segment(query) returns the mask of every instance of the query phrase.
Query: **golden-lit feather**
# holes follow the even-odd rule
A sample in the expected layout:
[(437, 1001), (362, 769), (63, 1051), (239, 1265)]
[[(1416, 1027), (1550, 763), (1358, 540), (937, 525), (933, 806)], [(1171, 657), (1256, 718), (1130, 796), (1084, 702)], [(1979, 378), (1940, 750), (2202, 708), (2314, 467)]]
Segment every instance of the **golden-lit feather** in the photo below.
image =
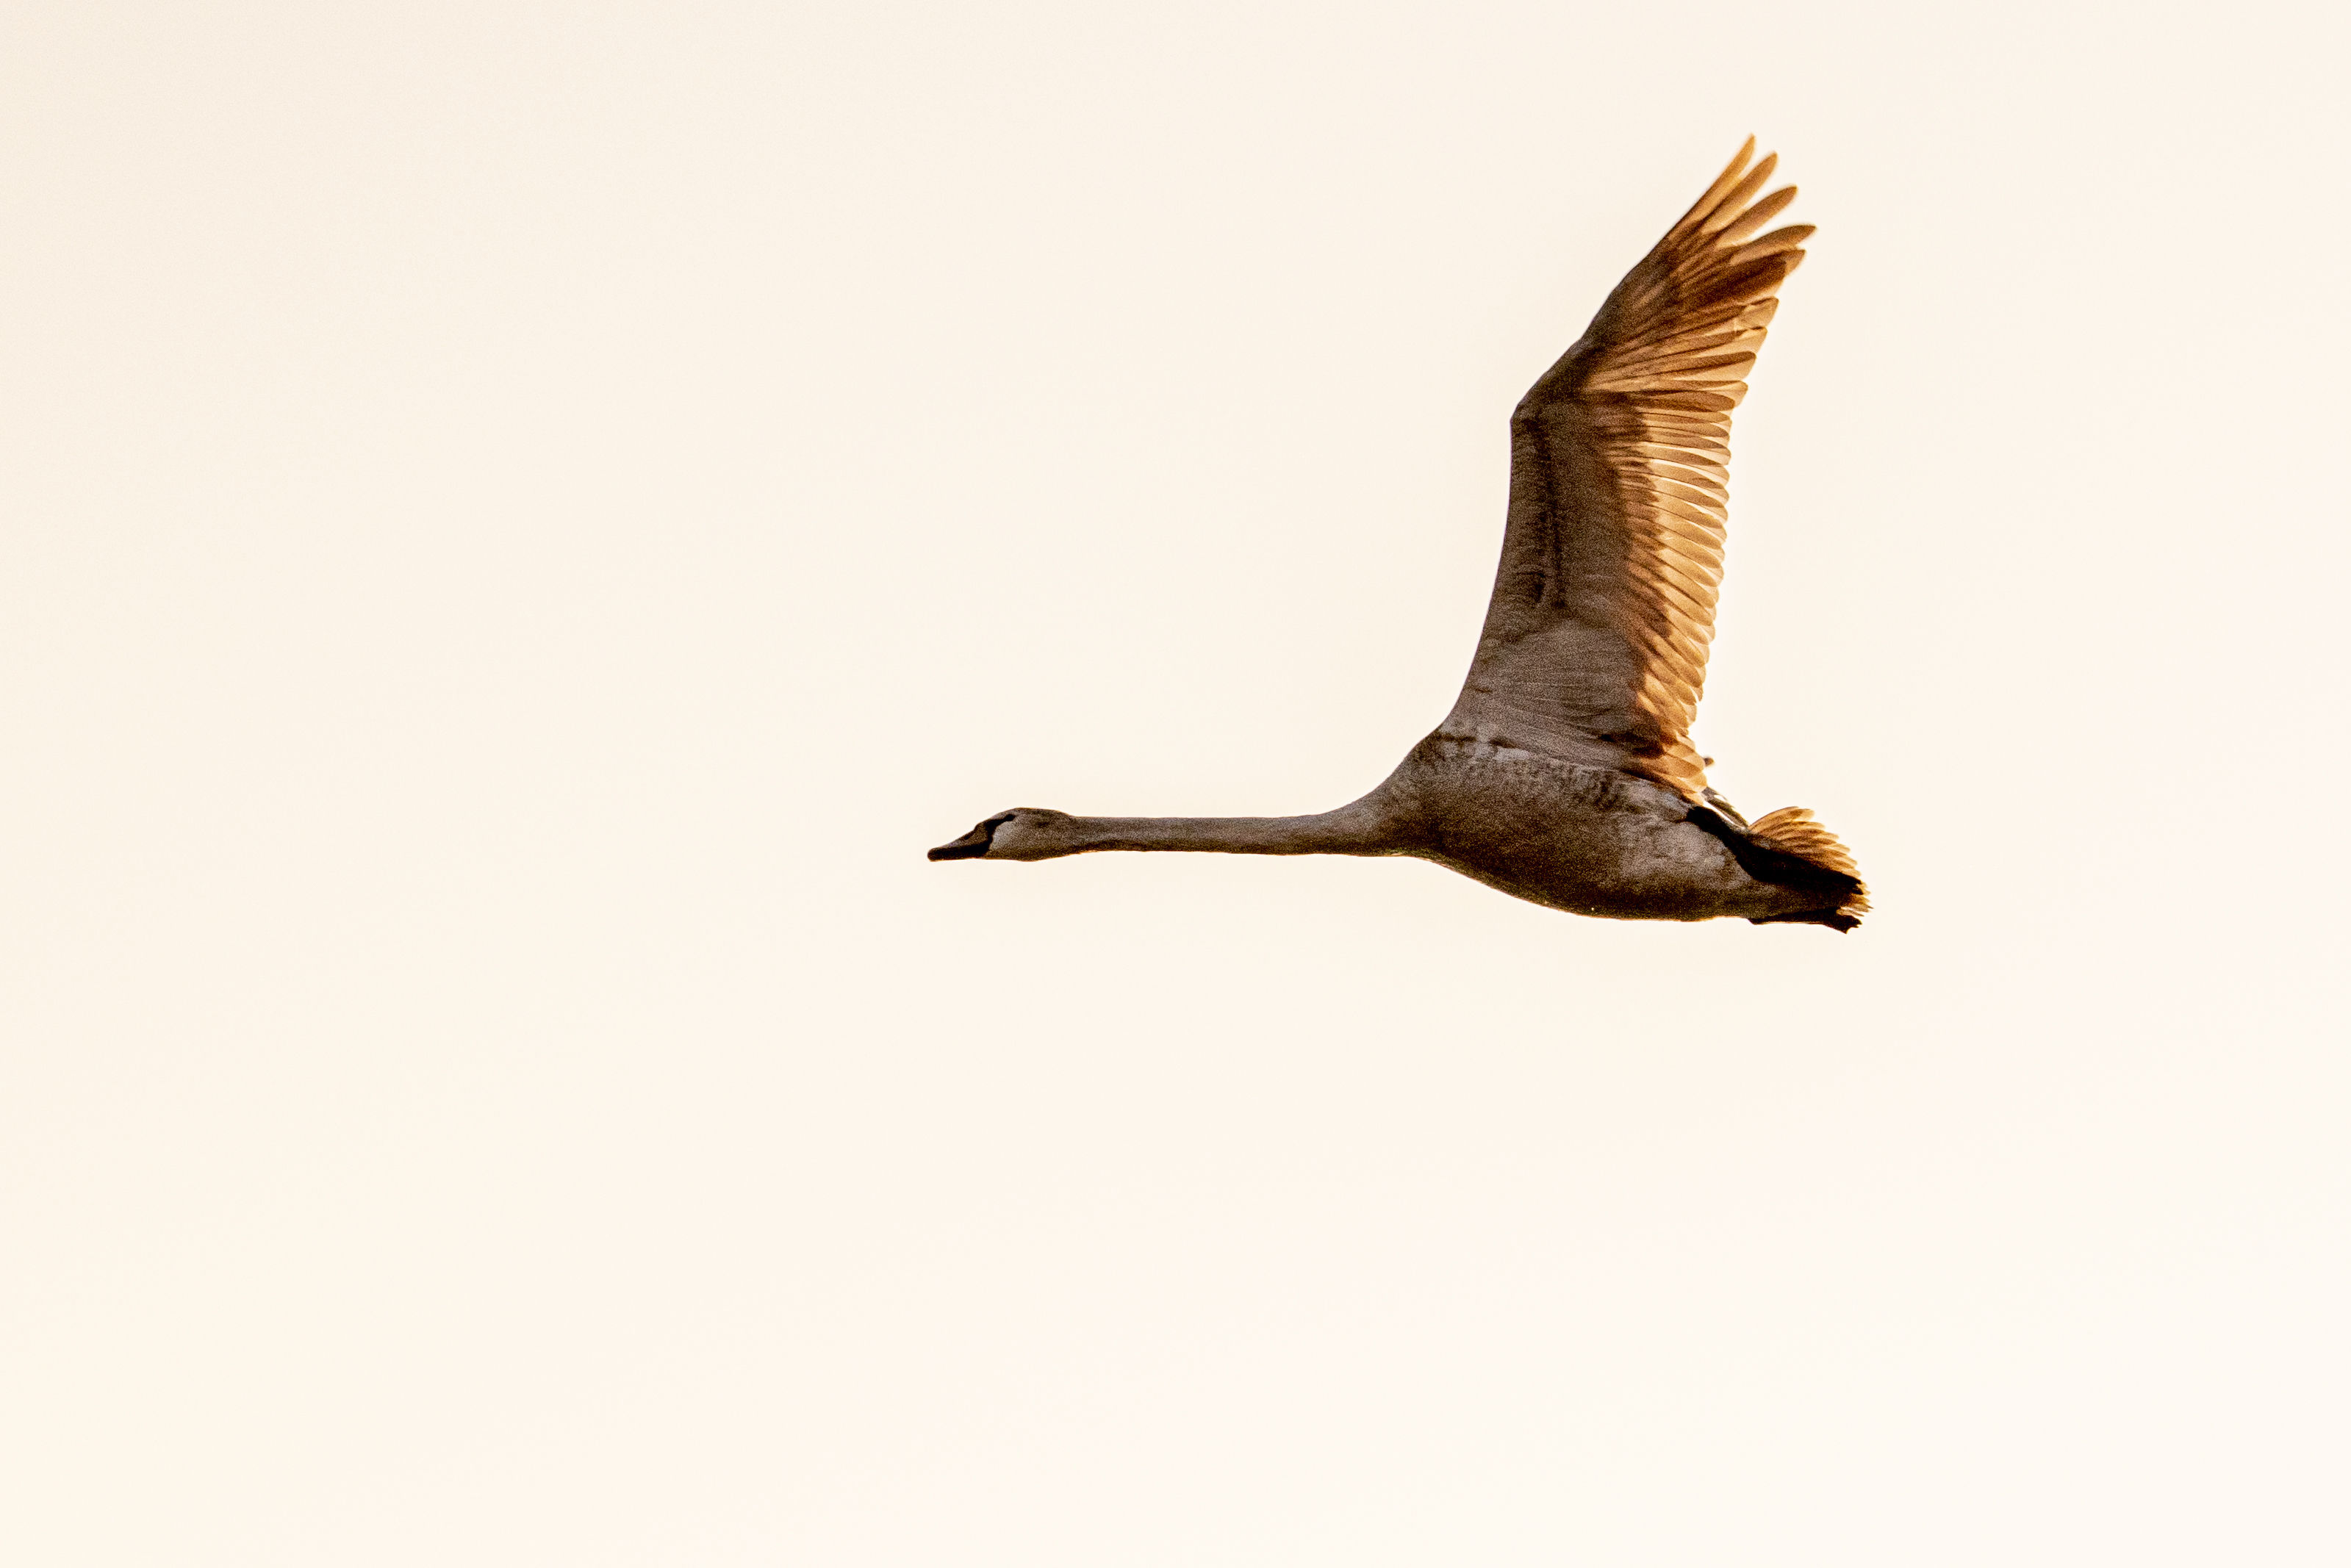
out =
[[(1722, 565), (1729, 423), (1775, 310), (1777, 287), (1801, 259), (1809, 225), (1761, 232), (1795, 196), (1792, 186), (1763, 193), (1777, 158), (1754, 160), (1752, 140), (1615, 289), (1581, 340), (1530, 392), (1515, 418), (1512, 530), (1481, 656), (1496, 707), (1541, 716), (1616, 747), (1627, 767), (1698, 803), (1706, 788), (1703, 766), (1687, 736), (1702, 690)], [(1613, 660), (1552, 623), (1614, 634), (1623, 655)], [(1563, 688), (1556, 703), (1531, 688), (1547, 674)]]
[(1846, 848), (1804, 808), (1790, 807), (1770, 812), (1752, 824), (1751, 834), (1758, 841), (1856, 880), (1855, 889), (1837, 913), (1856, 918), (1871, 908), (1865, 884), (1860, 883), (1856, 864)]

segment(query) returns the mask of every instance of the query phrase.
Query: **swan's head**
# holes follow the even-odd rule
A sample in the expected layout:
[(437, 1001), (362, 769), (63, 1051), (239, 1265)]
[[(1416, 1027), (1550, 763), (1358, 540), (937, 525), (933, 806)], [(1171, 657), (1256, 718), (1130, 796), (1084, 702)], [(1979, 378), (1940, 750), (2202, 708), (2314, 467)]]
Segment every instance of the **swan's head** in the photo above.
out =
[(1071, 852), (1074, 847), (1068, 828), (1075, 820), (1067, 813), (1045, 809), (1019, 808), (996, 814), (977, 823), (969, 832), (948, 843), (928, 850), (928, 858), (934, 861), (976, 858), (1020, 861), (1046, 859)]

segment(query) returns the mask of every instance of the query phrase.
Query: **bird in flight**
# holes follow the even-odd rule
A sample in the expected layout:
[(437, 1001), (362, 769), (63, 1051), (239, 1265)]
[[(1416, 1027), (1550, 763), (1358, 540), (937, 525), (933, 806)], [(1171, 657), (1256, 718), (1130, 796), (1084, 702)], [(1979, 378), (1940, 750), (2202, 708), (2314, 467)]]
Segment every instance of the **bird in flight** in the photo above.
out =
[(1452, 713), (1371, 793), (1327, 813), (1277, 818), (1099, 818), (1026, 807), (999, 812), (928, 854), (934, 860), (1034, 861), (1099, 851), (1195, 851), (1268, 854), (1406, 855), (1435, 862), (1521, 899), (1572, 913), (1615, 918), (1694, 920), (1724, 916), (1853, 929), (1869, 904), (1851, 855), (1805, 809), (1786, 807), (1749, 822), (1709, 786), (1688, 734), (1702, 688), (1722, 566), (1730, 418), (1811, 225), (1762, 230), (1796, 195), (1792, 185), (1761, 195), (1777, 155), (1752, 163), (1753, 139), (1611, 294), (1583, 335), (1522, 399), (1512, 415), (1510, 499), (1499, 567), (1476, 655)]

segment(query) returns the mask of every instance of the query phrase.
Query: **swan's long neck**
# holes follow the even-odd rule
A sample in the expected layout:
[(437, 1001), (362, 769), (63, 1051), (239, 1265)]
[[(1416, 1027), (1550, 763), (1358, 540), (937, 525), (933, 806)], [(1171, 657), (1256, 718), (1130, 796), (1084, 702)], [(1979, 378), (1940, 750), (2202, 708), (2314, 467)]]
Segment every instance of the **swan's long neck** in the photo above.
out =
[(1179, 851), (1264, 854), (1376, 854), (1394, 852), (1378, 814), (1359, 802), (1327, 812), (1293, 817), (1182, 818), (1071, 818), (1063, 826), (1068, 846), (1059, 852), (1077, 853), (1099, 851)]

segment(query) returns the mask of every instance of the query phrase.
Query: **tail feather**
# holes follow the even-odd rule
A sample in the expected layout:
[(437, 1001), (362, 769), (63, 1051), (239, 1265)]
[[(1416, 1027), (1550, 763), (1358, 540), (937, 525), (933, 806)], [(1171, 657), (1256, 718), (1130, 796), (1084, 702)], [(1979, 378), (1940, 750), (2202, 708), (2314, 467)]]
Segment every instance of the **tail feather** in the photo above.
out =
[(1751, 834), (1755, 840), (1828, 871), (1854, 879), (1855, 890), (1836, 913), (1856, 919), (1870, 908), (1865, 884), (1861, 883), (1852, 853), (1804, 808), (1792, 807), (1771, 811), (1752, 823)]

